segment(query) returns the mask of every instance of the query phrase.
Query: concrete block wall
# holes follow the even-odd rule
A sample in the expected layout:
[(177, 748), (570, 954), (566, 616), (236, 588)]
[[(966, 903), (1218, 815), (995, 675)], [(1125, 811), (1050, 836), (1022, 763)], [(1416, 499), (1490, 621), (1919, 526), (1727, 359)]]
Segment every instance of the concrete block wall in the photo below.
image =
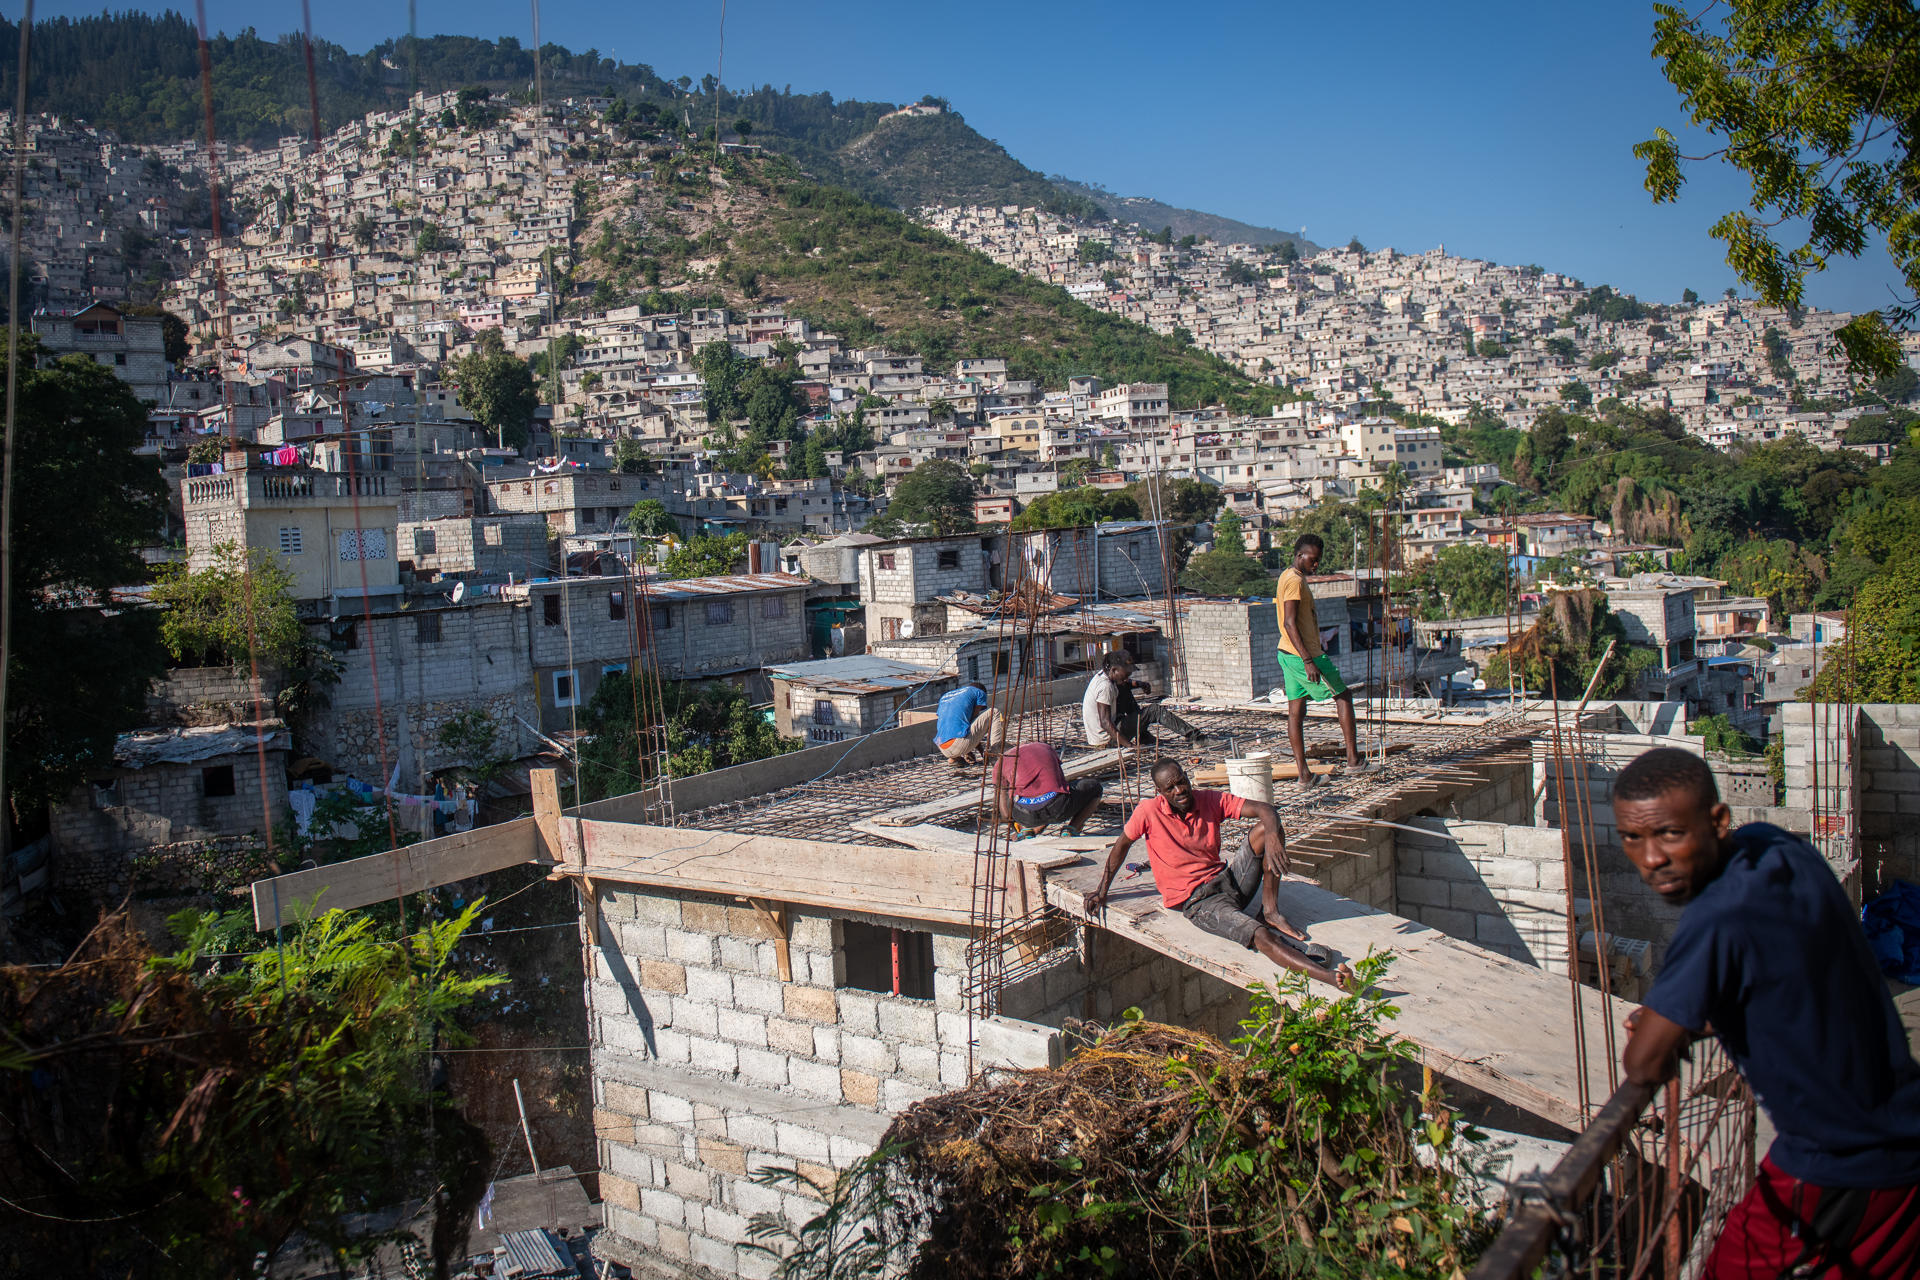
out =
[(1279, 636), (1276, 616), (1272, 602), (1203, 601), (1190, 605), (1182, 621), (1184, 660), (1189, 695), (1204, 699), (1242, 701), (1263, 697), (1281, 681), (1275, 653)]
[[(1920, 763), (1920, 704), (1866, 704), (1858, 706), (1856, 729), (1860, 836), (1866, 872), (1865, 894), (1873, 897), (1895, 879), (1920, 883)], [(1814, 725), (1811, 706), (1796, 703), (1785, 705), (1788, 807), (1811, 801), (1811, 741)], [(1832, 762), (1843, 760), (1844, 739), (1837, 733), (1838, 717), (1822, 717), (1832, 727), (1822, 734), (1822, 782)], [(1796, 769), (1806, 768), (1808, 786), (1795, 793)], [(1851, 778), (1841, 769), (1842, 781)], [(1822, 808), (1832, 809), (1831, 799)]]
[[(67, 803), (53, 810), (52, 831), (55, 852), (114, 854), (133, 852), (149, 845), (208, 840), (235, 835), (263, 835), (263, 811), (277, 824), (288, 816), (284, 749), (268, 750), (263, 774), (258, 753), (250, 750), (182, 763), (157, 763), (139, 769), (116, 768), (99, 775), (98, 781), (114, 780), (119, 804), (104, 808), (96, 806), (91, 781), (71, 790)], [(205, 795), (204, 772), (229, 767), (233, 774), (233, 795), (212, 797)]]
[(1540, 796), (1537, 813), (1541, 825), (1559, 828), (1562, 818), (1561, 788), (1564, 783), (1568, 798), (1563, 811), (1572, 831), (1576, 877), (1584, 898), (1588, 843), (1592, 846), (1594, 874), (1608, 933), (1651, 942), (1656, 964), (1681, 913), (1646, 886), (1620, 846), (1612, 805), (1613, 780), (1627, 763), (1653, 747), (1671, 746), (1702, 753), (1701, 739), (1623, 733), (1591, 736), (1584, 772), (1575, 773), (1571, 752), (1563, 768), (1557, 771), (1549, 741), (1536, 741), (1534, 760), (1535, 780)]
[(1130, 1007), (1140, 1009), (1147, 1019), (1202, 1030), (1227, 1040), (1237, 1035), (1250, 1007), (1247, 991), (1124, 938), (1094, 931), (1079, 952), (1063, 952), (1056, 964), (1007, 985), (1000, 1008), (1006, 1017), (1057, 1028), (1070, 1018), (1113, 1023)]
[(1098, 585), (1102, 597), (1134, 598), (1162, 596), (1165, 591), (1164, 565), (1161, 553), (1161, 535), (1152, 528), (1122, 533), (1102, 533), (1098, 545)]
[[(341, 679), (329, 689), (326, 703), (308, 712), (296, 728), (301, 750), (371, 782), (378, 771), (383, 732), (389, 768), (397, 761), (405, 787), (415, 785), (421, 771), (455, 763), (438, 750), (436, 736), (441, 723), (469, 708), (487, 711), (500, 731), (503, 754), (520, 756), (533, 748), (534, 738), (521, 721), (537, 723), (533, 672), (528, 662), (527, 609), (507, 602), (482, 602), (435, 611), (440, 619), (440, 640), (422, 640), (417, 616), (411, 612), (355, 622), (355, 649), (333, 651), (342, 666)], [(381, 723), (376, 714), (373, 661), (378, 660)], [(327, 639), (327, 625), (321, 624), (319, 637)]]
[(1444, 818), (1409, 818), (1406, 825), (1424, 827), (1431, 835), (1395, 832), (1395, 892), (1399, 914), (1452, 936), (1556, 973), (1567, 973), (1568, 951), (1566, 884), (1561, 832), (1553, 829)]
[[(765, 1164), (804, 1165), (821, 1177), (868, 1154), (884, 1130), (886, 1115), (967, 1081), (968, 1016), (963, 996), (966, 937), (957, 928), (867, 918), (933, 934), (934, 999), (918, 1000), (845, 987), (844, 916), (796, 909), (790, 917), (791, 982), (779, 979), (775, 948), (758, 913), (708, 896), (611, 889), (602, 895), (603, 945), (590, 949), (589, 1010), (598, 1137), (612, 1257), (632, 1262), (655, 1251), (674, 1259), (697, 1261), (724, 1274), (765, 1275), (770, 1270), (738, 1247), (751, 1212), (775, 1206), (748, 1175)], [(646, 1104), (619, 1087), (645, 1084)]]
[[(193, 726), (251, 722), (257, 717), (250, 670), (243, 666), (174, 669), (154, 681), (147, 694), (148, 721), (154, 725)], [(262, 666), (260, 695), (265, 703), (263, 714), (270, 717), (277, 714), (274, 700), (282, 685), (279, 671)]]
[[(966, 937), (957, 927), (801, 910), (790, 915), (791, 982), (779, 979), (775, 948), (757, 912), (709, 896), (633, 889), (602, 889), (602, 945), (589, 948), (588, 1002), (595, 1127), (607, 1224), (605, 1254), (633, 1265), (644, 1258), (699, 1264), (723, 1275), (768, 1276), (768, 1261), (740, 1247), (752, 1214), (771, 1209), (798, 1223), (819, 1210), (806, 1196), (756, 1185), (751, 1174), (768, 1165), (796, 1168), (822, 1182), (873, 1150), (894, 1114), (923, 1098), (967, 1084), (970, 1024), (964, 995)], [(982, 1036), (977, 1065), (1031, 1065), (1058, 1053), (1052, 1034), (1067, 1017), (1113, 1020), (1131, 1005), (1151, 1017), (1233, 1036), (1249, 1006), (1246, 992), (1126, 940), (1101, 935), (1084, 951), (1061, 949), (1054, 964), (1011, 985), (1002, 1003), (1002, 1021)], [(918, 1000), (846, 987), (845, 925), (852, 920), (932, 932), (934, 998)]]

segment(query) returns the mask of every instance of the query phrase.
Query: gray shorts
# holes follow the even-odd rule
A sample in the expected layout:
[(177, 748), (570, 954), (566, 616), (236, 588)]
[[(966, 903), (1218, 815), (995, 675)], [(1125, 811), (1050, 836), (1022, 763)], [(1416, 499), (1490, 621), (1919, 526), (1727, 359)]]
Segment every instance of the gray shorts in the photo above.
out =
[(1188, 920), (1207, 932), (1230, 939), (1249, 949), (1262, 922), (1246, 914), (1245, 909), (1259, 898), (1264, 868), (1260, 858), (1250, 847), (1250, 831), (1242, 831), (1237, 846), (1227, 858), (1221, 871), (1197, 888), (1179, 909)]

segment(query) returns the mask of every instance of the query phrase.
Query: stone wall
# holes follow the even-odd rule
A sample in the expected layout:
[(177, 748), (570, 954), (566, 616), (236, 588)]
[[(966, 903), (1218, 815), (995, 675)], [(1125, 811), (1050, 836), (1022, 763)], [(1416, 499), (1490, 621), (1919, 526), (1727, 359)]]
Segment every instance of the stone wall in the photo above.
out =
[[(244, 666), (173, 669), (154, 681), (147, 694), (148, 723), (159, 726), (184, 727), (253, 722), (256, 718), (250, 669)], [(264, 716), (275, 716), (275, 698), (281, 686), (279, 672), (270, 666), (261, 667), (261, 695), (265, 703)]]
[[(333, 655), (342, 663), (341, 680), (328, 690), (326, 704), (310, 712), (299, 727), (300, 748), (339, 769), (375, 783), (382, 757), (381, 733), (384, 729), (387, 769), (399, 763), (403, 789), (415, 789), (423, 773), (458, 762), (439, 750), (434, 736), (450, 717), (474, 708), (487, 712), (498, 726), (502, 756), (520, 756), (533, 749), (535, 739), (524, 723), (536, 723), (532, 670), (527, 660), (526, 608), (503, 602), (484, 602), (448, 608), (386, 615), (350, 623), (353, 648), (345, 648), (345, 629), (333, 638)], [(378, 658), (379, 706), (385, 722), (377, 721), (373, 661)]]

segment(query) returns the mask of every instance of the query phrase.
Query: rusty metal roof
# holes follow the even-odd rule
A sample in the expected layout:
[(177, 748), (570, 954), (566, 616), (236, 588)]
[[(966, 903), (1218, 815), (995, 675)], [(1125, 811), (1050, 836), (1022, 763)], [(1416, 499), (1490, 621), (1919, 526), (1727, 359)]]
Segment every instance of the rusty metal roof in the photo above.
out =
[(904, 691), (935, 680), (952, 677), (953, 673), (871, 655), (852, 655), (844, 657), (775, 665), (767, 668), (768, 678), (793, 681), (820, 691), (863, 694)]

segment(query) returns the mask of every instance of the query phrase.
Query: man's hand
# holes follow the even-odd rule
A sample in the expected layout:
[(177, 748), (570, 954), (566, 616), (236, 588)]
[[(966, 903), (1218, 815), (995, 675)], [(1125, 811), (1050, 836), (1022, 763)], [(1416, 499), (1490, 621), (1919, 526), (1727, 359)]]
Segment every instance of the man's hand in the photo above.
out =
[(1672, 1078), (1678, 1068), (1678, 1063), (1696, 1036), (1692, 1031), (1645, 1007), (1641, 1007), (1631, 1012), (1625, 1022), (1629, 1037), (1622, 1053), (1622, 1066), (1628, 1079), (1638, 1084), (1659, 1085)]
[(1283, 877), (1290, 872), (1290, 859), (1282, 841), (1275, 841), (1269, 845), (1265, 860), (1266, 873), (1275, 877)]
[(1104, 910), (1109, 892), (1109, 886), (1104, 883), (1090, 891), (1083, 897), (1083, 910), (1088, 917), (1099, 917)]

